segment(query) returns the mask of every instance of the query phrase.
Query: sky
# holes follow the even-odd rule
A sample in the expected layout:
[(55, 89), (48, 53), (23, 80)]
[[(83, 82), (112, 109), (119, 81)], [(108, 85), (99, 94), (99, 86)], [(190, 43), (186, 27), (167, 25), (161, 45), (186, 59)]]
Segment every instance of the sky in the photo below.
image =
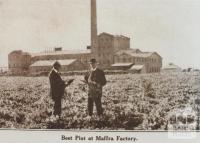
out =
[[(97, 0), (98, 33), (105, 32), (113, 34), (129, 36), (131, 39), (131, 48), (137, 48), (143, 51), (157, 51), (163, 58), (163, 66), (171, 62), (178, 65), (183, 68), (191, 67), (196, 68), (200, 68), (200, 2), (199, 0)], [(28, 52), (38, 52), (46, 50), (51, 50), (55, 47), (63, 47), (63, 49), (85, 49), (90, 43), (90, 0), (0, 0), (0, 66), (7, 66), (7, 57), (8, 53), (14, 50), (22, 50)]]

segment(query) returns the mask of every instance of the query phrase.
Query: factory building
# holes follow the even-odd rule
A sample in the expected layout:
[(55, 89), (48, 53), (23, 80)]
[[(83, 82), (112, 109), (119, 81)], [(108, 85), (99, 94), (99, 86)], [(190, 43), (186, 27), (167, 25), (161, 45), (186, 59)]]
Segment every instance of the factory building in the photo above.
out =
[[(30, 73), (34, 74), (41, 73), (47, 73), (51, 70), (53, 65), (55, 61), (56, 60), (40, 60), (42, 61), (37, 61), (33, 63), (35, 64), (30, 65), (29, 69)], [(68, 59), (64, 60), (57, 60), (61, 65), (62, 67), (60, 72), (70, 71), (79, 70), (84, 70), (85, 68), (83, 64), (79, 61), (75, 59)]]
[[(156, 52), (143, 52), (138, 49), (130, 49), (130, 38), (122, 35), (113, 35), (106, 33), (102, 33), (98, 35), (98, 46), (93, 54), (91, 49), (79, 50), (63, 50), (62, 47), (58, 47), (51, 51), (45, 52), (33, 53), (29, 53), (21, 51), (14, 51), (9, 54), (9, 68), (12, 74), (19, 74), (41, 72), (48, 71), (52, 64), (52, 62), (57, 60), (61, 61), (65, 61), (76, 60), (76, 62), (71, 63), (73, 68), (63, 68), (63, 72), (69, 71), (86, 70), (88, 67), (88, 62), (91, 58), (95, 57), (98, 61), (100, 67), (104, 69), (123, 70), (127, 70), (131, 68), (143, 73), (160, 72), (162, 65), (162, 57)], [(140, 67), (142, 69), (137, 69)]]
[(15, 75), (22, 75), (27, 74), (27, 73), (29, 69), (29, 67), (31, 63), (31, 55), (29, 53), (25, 52), (24, 52), (21, 50), (15, 50), (17, 51), (12, 51), (8, 56), (8, 66), (10, 74)]
[(8, 56), (9, 67), (10, 73), (18, 75), (19, 74), (33, 73), (46, 71), (51, 69), (52, 62), (59, 61), (63, 64), (64, 68), (63, 67), (63, 72), (71, 71), (84, 70), (88, 69), (88, 62), (91, 58), (95, 58), (98, 60), (100, 68), (106, 69), (129, 70), (133, 71), (135, 70), (140, 73), (145, 73), (160, 72), (162, 65), (162, 57), (156, 52), (143, 52), (138, 49), (130, 49), (130, 38), (126, 36), (122, 35), (114, 35), (107, 33), (103, 32), (98, 35), (97, 28), (96, 0), (91, 0), (91, 46), (89, 46), (84, 50), (65, 50), (68, 48), (58, 47), (54, 48), (54, 50), (48, 52), (30, 53), (25, 52), (18, 50), (11, 52)]

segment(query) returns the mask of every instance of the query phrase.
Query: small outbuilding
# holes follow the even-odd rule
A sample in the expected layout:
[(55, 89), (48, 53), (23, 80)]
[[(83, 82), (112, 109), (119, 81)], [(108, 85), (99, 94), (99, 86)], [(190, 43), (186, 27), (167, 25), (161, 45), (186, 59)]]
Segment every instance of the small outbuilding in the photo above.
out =
[(162, 71), (165, 72), (180, 72), (182, 69), (178, 66), (172, 63), (169, 63), (169, 64), (163, 67)]
[(45, 60), (37, 61), (31, 65), (29, 69), (31, 75), (32, 74), (36, 74), (44, 72), (49, 72), (52, 68), (55, 61), (57, 61), (61, 64), (62, 68), (61, 67), (61, 72), (74, 71), (75, 69), (78, 70), (82, 70), (84, 69), (84, 65), (78, 60), (74, 59), (68, 59), (66, 60)]
[(126, 70), (130, 69), (133, 64), (134, 63), (116, 63), (111, 65), (112, 69), (117, 70)]
[(146, 70), (144, 65), (134, 65), (128, 70), (132, 73), (146, 73)]

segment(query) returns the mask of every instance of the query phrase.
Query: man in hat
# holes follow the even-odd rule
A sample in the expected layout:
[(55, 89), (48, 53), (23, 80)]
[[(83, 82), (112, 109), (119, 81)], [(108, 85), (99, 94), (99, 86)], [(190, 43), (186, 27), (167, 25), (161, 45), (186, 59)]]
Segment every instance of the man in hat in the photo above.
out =
[(61, 77), (59, 72), (61, 68), (61, 64), (57, 61), (53, 64), (53, 67), (49, 75), (50, 85), (50, 94), (54, 102), (54, 108), (53, 115), (58, 116), (60, 117), (61, 115), (61, 100), (64, 94), (64, 92), (65, 88), (73, 82), (73, 79), (69, 80), (66, 84), (65, 82)]
[(102, 105), (101, 101), (102, 95), (102, 87), (106, 84), (106, 80), (105, 75), (103, 71), (104, 70), (99, 69), (97, 66), (98, 63), (97, 63), (96, 59), (91, 59), (89, 63), (90, 64), (90, 68), (89, 72), (84, 76), (85, 80), (88, 85), (89, 89), (88, 96), (88, 111), (90, 118), (93, 114), (93, 104), (95, 103), (97, 111), (98, 116), (101, 116), (103, 113)]

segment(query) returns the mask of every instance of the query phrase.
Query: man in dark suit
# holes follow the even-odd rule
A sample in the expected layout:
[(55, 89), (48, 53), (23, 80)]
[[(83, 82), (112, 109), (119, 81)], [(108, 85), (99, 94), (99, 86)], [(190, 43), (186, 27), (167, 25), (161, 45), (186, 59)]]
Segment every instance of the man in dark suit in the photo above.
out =
[(99, 69), (97, 66), (98, 63), (97, 63), (96, 59), (91, 59), (89, 63), (90, 65), (90, 71), (84, 76), (85, 80), (88, 85), (89, 90), (88, 95), (88, 111), (90, 118), (93, 114), (93, 104), (95, 103), (97, 111), (98, 116), (101, 116), (103, 113), (101, 98), (102, 98), (102, 87), (106, 84), (106, 80), (105, 75), (103, 71), (104, 70)]
[(61, 66), (59, 62), (57, 60), (53, 65), (53, 67), (49, 75), (50, 85), (50, 94), (54, 102), (54, 108), (53, 115), (57, 116), (57, 114), (60, 118), (61, 114), (61, 100), (64, 95), (64, 91), (66, 87), (72, 83), (73, 79), (68, 81), (67, 85), (63, 79), (62, 81), (62, 79), (59, 72), (61, 68)]

